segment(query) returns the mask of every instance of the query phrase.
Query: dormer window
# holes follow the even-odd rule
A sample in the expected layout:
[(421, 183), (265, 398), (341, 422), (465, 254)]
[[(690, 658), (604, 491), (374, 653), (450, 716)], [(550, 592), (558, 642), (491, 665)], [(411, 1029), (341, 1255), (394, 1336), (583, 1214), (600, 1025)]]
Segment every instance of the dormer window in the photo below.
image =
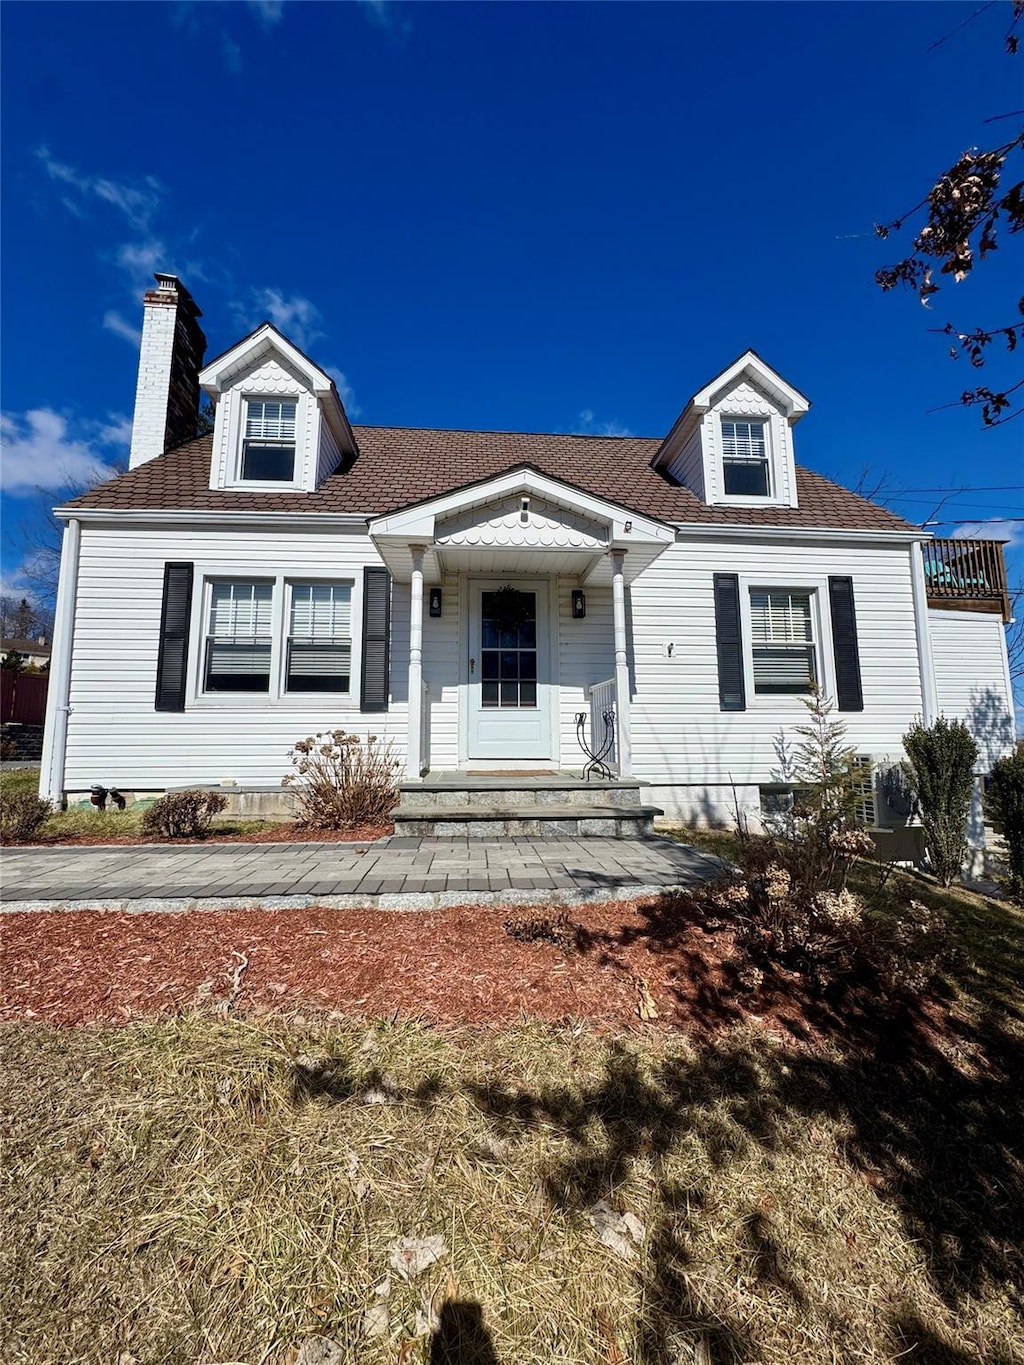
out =
[(241, 464), (241, 480), (247, 482), (274, 482), (293, 483), (295, 478), (297, 402), (248, 398), (245, 402), (245, 426)]
[(771, 496), (766, 421), (739, 420), (723, 418), (721, 422), (724, 491), (727, 496), (754, 497), (766, 497)]

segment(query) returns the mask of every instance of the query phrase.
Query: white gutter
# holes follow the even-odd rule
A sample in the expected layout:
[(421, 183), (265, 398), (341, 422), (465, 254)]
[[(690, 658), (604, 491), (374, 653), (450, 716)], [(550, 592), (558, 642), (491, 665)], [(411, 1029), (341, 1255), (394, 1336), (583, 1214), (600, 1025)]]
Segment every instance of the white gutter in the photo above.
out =
[(58, 584), (58, 591), (40, 777), (40, 797), (59, 803), (63, 801), (74, 629), (80, 550), (81, 526), (77, 516), (69, 519), (64, 532)]
[(359, 513), (256, 512), (231, 510), (103, 509), (68, 506), (53, 509), (54, 516), (62, 520), (76, 519), (85, 522), (134, 524), (220, 524), (264, 526), (358, 526), (365, 529), (369, 520), (377, 515), (373, 512)]
[(761, 540), (785, 540), (838, 542), (865, 544), (905, 545), (933, 539), (931, 533), (914, 529), (889, 531), (862, 529), (817, 528), (809, 526), (754, 526), (747, 524), (713, 523), (674, 523), (677, 540), (726, 538)]
[(925, 727), (932, 725), (937, 717), (938, 709), (928, 611), (927, 593), (922, 551), (919, 542), (910, 546), (911, 574), (918, 658), (922, 697), (922, 722)]

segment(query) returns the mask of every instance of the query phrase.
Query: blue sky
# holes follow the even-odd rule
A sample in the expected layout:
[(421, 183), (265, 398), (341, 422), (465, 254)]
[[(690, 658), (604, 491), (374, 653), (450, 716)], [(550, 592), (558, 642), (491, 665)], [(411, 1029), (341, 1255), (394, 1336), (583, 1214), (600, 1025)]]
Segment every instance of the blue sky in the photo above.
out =
[[(1023, 511), (1024, 423), (984, 432), (975, 413), (940, 408), (976, 379), (927, 327), (1012, 322), (1022, 243), (1010, 241), (963, 286), (943, 289), (929, 314), (910, 296), (881, 295), (871, 274), (901, 252), (873, 237), (872, 224), (907, 210), (963, 148), (994, 136), (982, 120), (1019, 107), (1024, 60), (1001, 52), (1009, 5), (1000, 3), (934, 48), (976, 4), (576, 4), (207, 3), (7, 4), (3, 12), (3, 406), (6, 443), (2, 500), (4, 589), (21, 587), (22, 535), (71, 474), (124, 457), (134, 391), (141, 295), (156, 268), (180, 273), (202, 308), (212, 356), (267, 316), (339, 378), (356, 422), (662, 435), (693, 392), (749, 345), (812, 398), (812, 411), (797, 431), (798, 460), (851, 484), (868, 468), (904, 492), (896, 508), (914, 520), (930, 516), (946, 487), (977, 489), (944, 500), (941, 530)], [(1002, 356), (982, 372), (987, 383), (1012, 382)]]

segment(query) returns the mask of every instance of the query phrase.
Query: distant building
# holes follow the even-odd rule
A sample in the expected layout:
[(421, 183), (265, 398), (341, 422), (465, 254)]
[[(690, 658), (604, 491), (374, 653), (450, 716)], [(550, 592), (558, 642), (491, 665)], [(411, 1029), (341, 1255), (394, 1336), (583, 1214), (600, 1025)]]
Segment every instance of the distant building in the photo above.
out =
[(41, 668), (50, 664), (51, 646), (46, 640), (45, 636), (41, 635), (31, 639), (12, 637), (0, 638), (0, 661), (6, 660), (8, 653), (15, 652), (22, 656), (26, 665), (33, 665)]

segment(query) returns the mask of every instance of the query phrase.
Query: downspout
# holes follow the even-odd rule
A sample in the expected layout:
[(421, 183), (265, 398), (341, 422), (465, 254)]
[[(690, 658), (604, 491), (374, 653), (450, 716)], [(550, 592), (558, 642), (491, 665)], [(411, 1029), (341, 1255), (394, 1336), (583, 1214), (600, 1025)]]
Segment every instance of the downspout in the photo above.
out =
[(70, 518), (65, 528), (60, 566), (53, 646), (40, 778), (40, 796), (56, 803), (63, 802), (75, 614), (80, 552), (81, 522), (76, 518)]
[(925, 727), (931, 726), (937, 717), (938, 710), (928, 612), (927, 595), (921, 542), (913, 542), (910, 547), (912, 588), (922, 701), (922, 722)]

